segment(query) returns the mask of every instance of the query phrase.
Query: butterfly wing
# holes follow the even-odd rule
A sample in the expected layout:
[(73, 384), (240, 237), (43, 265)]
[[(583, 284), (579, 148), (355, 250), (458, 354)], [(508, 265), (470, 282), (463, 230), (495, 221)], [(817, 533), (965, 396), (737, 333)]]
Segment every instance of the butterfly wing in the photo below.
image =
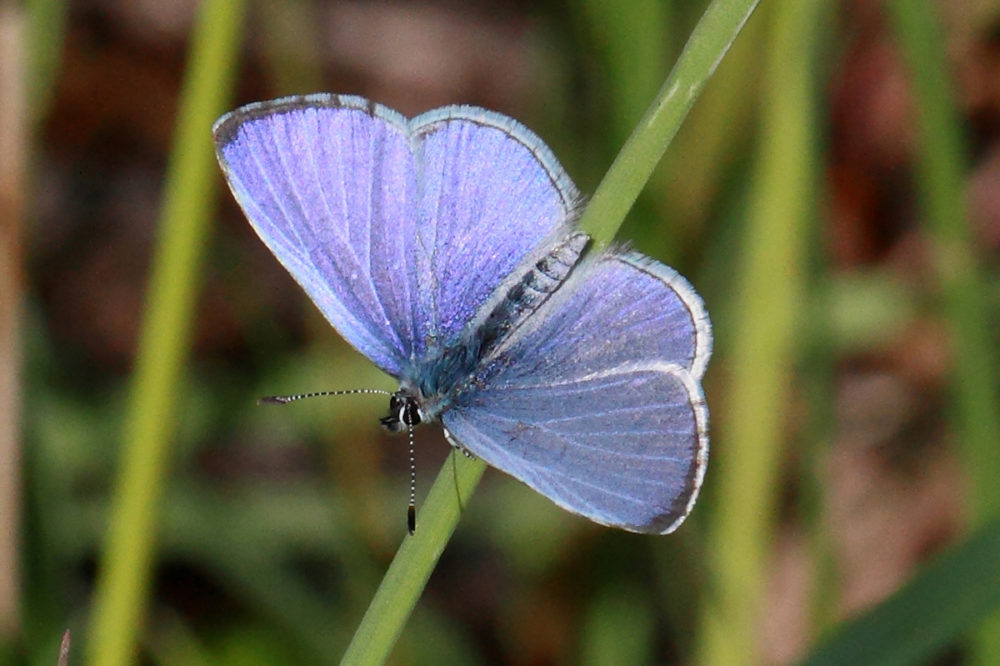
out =
[(563, 226), (578, 196), (571, 182), (538, 138), (509, 118), (473, 107), (446, 107), (411, 120), (357, 96), (314, 95), (253, 104), (221, 117), (213, 129), (219, 161), (233, 192), (257, 233), (344, 338), (384, 370), (397, 377), (433, 347), (456, 339), (467, 322), (507, 274)]
[(438, 109), (412, 119), (411, 130), (418, 142), (416, 150), (418, 177), (421, 186), (417, 240), (413, 250), (421, 264), (421, 292), (431, 328), (423, 334), (443, 346), (453, 343), (499, 285), (527, 261), (537, 260), (565, 235), (580, 197), (573, 184), (544, 143), (516, 121), (496, 113), (468, 106), (454, 106)]
[(701, 300), (687, 282), (667, 267), (635, 253), (610, 253), (583, 261), (557, 294), (485, 364), (469, 390), (457, 394), (442, 419), (450, 439), (490, 464), (511, 474), (567, 509), (604, 524), (644, 533), (669, 533), (678, 527), (693, 506), (705, 471), (708, 451), (708, 414), (700, 384), (711, 350), (711, 328)]

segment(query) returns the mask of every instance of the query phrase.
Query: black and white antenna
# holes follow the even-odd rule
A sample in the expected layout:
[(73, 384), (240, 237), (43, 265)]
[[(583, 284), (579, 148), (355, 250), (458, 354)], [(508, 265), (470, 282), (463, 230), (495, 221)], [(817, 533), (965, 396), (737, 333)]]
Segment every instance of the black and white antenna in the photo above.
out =
[[(258, 405), (271, 404), (286, 404), (309, 398), (333, 396), (364, 394), (374, 394), (392, 396), (391, 392), (379, 389), (349, 389), (345, 390), (322, 391), (298, 394), (265, 396), (258, 399)], [(416, 477), (415, 446), (414, 441), (413, 426), (407, 423), (410, 479), (409, 500), (407, 516), (407, 528), (410, 535), (415, 534), (415, 511)]]
[(347, 390), (322, 391), (299, 394), (266, 396), (262, 397), (258, 400), (258, 405), (269, 404), (286, 404), (304, 399), (318, 397), (346, 395), (361, 394), (377, 394), (391, 396), (391, 392), (379, 389), (349, 389)]
[(413, 426), (408, 424), (409, 454), (410, 484), (409, 502), (408, 506), (407, 523), (408, 533), (412, 536), (415, 532), (415, 499), (416, 477), (415, 449), (414, 442)]

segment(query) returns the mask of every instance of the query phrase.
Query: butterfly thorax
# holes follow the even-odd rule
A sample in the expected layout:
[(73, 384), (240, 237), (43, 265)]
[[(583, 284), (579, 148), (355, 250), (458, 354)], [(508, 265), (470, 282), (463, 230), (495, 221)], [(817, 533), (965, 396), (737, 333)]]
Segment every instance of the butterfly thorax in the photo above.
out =
[(502, 295), (488, 302), (485, 316), (476, 317), (456, 343), (446, 346), (403, 376), (399, 390), (390, 397), (390, 413), (380, 421), (390, 431), (397, 432), (419, 424), (436, 420), (463, 391), (488, 381), (490, 374), (503, 364), (502, 346), (512, 335), (566, 281), (591, 239), (585, 233), (574, 232), (564, 238), (542, 257), (533, 263), (514, 283), (501, 286)]

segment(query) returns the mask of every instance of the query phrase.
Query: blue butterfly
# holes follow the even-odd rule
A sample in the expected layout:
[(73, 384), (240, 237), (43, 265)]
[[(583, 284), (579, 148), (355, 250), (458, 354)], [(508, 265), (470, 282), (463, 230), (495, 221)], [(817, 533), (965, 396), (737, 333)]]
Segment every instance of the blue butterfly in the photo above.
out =
[(536, 135), (508, 116), (469, 106), (445, 106), (410, 119), (361, 97), (321, 94), (249, 104), (220, 118), (213, 128), (218, 158), (233, 193), (259, 236), (345, 340), (400, 383), (382, 425), (395, 432), (440, 419), (449, 443), (520, 480), (564, 508), (602, 524), (642, 533), (670, 533), (682, 523), (695, 501), (708, 463), (708, 412), (700, 383), (712, 351), (712, 329), (702, 301), (688, 282), (670, 268), (636, 252), (615, 248), (587, 253), (590, 237), (575, 228), (582, 197), (555, 157)]

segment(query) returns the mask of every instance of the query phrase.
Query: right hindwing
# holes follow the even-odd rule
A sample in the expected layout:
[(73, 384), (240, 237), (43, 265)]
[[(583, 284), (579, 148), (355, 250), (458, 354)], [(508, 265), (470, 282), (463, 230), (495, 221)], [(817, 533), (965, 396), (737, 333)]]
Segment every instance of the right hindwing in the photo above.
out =
[(693, 505), (704, 475), (708, 449), (708, 415), (699, 381), (711, 352), (710, 328), (704, 307), (687, 282), (665, 266), (635, 253), (610, 252), (582, 260), (562, 287), (498, 348), (494, 359), (480, 367), (475, 381), (455, 397), (441, 418), (451, 438), (485, 461), (515, 476), (565, 508), (602, 523), (640, 532), (666, 533), (677, 527)]

